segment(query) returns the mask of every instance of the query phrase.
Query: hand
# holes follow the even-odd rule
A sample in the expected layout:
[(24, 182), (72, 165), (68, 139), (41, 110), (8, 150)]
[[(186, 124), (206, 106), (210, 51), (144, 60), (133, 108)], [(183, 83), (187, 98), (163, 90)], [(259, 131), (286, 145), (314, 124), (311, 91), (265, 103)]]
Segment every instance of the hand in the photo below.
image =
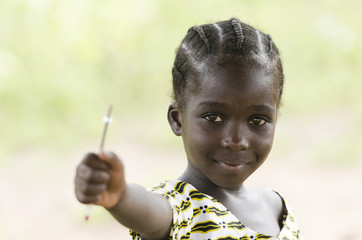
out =
[(114, 153), (108, 152), (103, 152), (99, 154), (91, 153), (86, 154), (84, 158), (77, 168), (75, 179), (75, 195), (80, 202), (86, 204), (93, 204), (102, 206), (106, 208), (111, 208), (116, 205), (124, 192), (126, 188), (126, 184), (123, 164), (119, 158)]

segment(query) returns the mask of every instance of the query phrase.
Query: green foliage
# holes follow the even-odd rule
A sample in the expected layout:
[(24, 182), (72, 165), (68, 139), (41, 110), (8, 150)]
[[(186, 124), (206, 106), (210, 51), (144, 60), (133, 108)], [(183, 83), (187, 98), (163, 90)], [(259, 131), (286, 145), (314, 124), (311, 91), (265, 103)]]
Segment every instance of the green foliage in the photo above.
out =
[[(0, 88), (0, 121), (2, 133), (0, 154), (10, 155), (25, 149), (45, 147), (62, 148), (75, 148), (85, 142), (95, 141), (99, 137), (100, 120), (109, 103), (114, 103), (117, 122), (123, 124), (119, 131), (134, 138), (150, 139), (168, 147), (170, 136), (165, 118), (167, 106), (170, 100), (171, 78), (171, 69), (176, 48), (190, 26), (229, 18), (234, 16), (271, 34), (280, 50), (285, 69), (286, 83), (282, 115), (288, 115), (303, 119), (317, 114), (333, 112), (339, 109), (348, 109), (348, 117), (351, 121), (351, 128), (337, 138), (341, 150), (351, 153), (351, 149), (358, 149), (361, 141), (354, 133), (361, 131), (362, 111), (359, 105), (362, 100), (360, 90), (362, 86), (360, 64), (362, 60), (360, 11), (362, 3), (358, 1), (286, 1), (239, 0), (217, 1), (122, 0), (91, 1), (51, 0), (14, 1), (4, 0), (0, 2)], [(360, 160), (362, 155), (354, 150), (350, 161)], [(321, 156), (329, 144), (325, 141), (316, 156)], [(339, 163), (344, 154), (336, 156)]]

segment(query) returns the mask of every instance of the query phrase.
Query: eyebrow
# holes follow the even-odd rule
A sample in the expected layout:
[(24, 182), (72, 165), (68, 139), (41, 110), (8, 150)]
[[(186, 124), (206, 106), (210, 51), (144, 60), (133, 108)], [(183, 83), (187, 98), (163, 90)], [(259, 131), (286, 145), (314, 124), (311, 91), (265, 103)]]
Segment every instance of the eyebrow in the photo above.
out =
[(219, 102), (209, 101), (205, 101), (200, 103), (197, 105), (197, 108), (213, 108), (224, 107), (228, 105), (225, 103)]
[(275, 113), (275, 108), (267, 105), (254, 105), (250, 107), (252, 108), (251, 109), (255, 111), (267, 112), (271, 114)]
[[(228, 104), (221, 102), (207, 101), (206, 101), (199, 103), (197, 106), (197, 108), (218, 108), (227, 107), (228, 105)], [(272, 114), (275, 112), (275, 108), (270, 106), (261, 104), (262, 105), (254, 105), (250, 106), (250, 110), (251, 109), (254, 111), (266, 112)]]

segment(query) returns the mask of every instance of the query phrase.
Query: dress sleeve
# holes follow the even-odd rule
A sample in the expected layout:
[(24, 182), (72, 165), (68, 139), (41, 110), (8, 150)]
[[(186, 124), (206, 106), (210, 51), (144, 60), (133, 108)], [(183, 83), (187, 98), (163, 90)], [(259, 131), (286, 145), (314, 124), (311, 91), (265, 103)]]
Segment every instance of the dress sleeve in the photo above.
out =
[[(180, 207), (184, 205), (185, 200), (184, 202), (183, 195), (178, 191), (174, 188), (178, 188), (181, 182), (167, 181), (165, 181), (153, 187), (148, 189), (151, 192), (159, 194), (163, 196), (167, 199), (171, 206), (173, 210), (173, 219), (172, 226), (170, 234), (172, 240), (172, 236), (176, 235), (177, 237), (177, 227), (179, 223), (180, 219), (182, 222), (183, 216), (182, 218), (183, 213), (180, 208)], [(139, 233), (136, 232), (130, 229), (130, 233), (131, 239), (136, 240), (142, 240), (142, 238)]]
[(284, 239), (297, 240), (303, 240), (303, 238), (300, 232), (298, 224), (296, 219), (293, 213), (291, 208), (288, 205), (285, 199), (277, 192), (276, 192), (281, 198), (285, 207), (287, 212), (286, 213), (283, 217), (283, 227), (279, 235), (279, 239), (284, 240)]

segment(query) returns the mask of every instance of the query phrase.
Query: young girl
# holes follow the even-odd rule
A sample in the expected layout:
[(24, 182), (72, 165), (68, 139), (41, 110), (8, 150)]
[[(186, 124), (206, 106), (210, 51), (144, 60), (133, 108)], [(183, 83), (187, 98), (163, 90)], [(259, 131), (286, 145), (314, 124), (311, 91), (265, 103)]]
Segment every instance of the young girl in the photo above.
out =
[(75, 179), (75, 193), (79, 201), (86, 204), (96, 204), (104, 207), (122, 224), (131, 229), (131, 238), (152, 240), (173, 239), (214, 240), (279, 239), (283, 240), (301, 239), (295, 219), (282, 197), (273, 191), (245, 186), (244, 181), (265, 161), (272, 147), (278, 109), (282, 93), (284, 76), (278, 50), (270, 37), (237, 19), (233, 18), (229, 20), (190, 28), (178, 50), (172, 71), (173, 81), (174, 101), (168, 109), (168, 120), (174, 134), (182, 137), (188, 163), (187, 168), (177, 180), (163, 182), (149, 191), (140, 186), (126, 183), (124, 176), (124, 165), (114, 153), (88, 153), (78, 167)]

